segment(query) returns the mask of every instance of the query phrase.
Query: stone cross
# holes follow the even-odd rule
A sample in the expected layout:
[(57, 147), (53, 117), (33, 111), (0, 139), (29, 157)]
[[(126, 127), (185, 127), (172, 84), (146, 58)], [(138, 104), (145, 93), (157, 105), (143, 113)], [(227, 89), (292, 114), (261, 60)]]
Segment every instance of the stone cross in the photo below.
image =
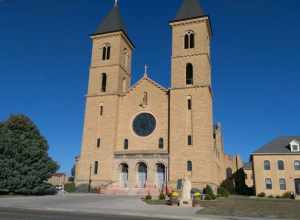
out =
[(147, 75), (148, 73), (148, 66), (149, 65), (145, 64), (145, 70), (144, 74)]

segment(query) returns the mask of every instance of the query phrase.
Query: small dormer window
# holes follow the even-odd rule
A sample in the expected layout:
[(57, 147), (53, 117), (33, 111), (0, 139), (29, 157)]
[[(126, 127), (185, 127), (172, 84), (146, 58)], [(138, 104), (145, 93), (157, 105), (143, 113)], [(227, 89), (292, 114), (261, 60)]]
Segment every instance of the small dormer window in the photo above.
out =
[(300, 143), (296, 140), (294, 140), (290, 142), (291, 153), (292, 152), (300, 152)]

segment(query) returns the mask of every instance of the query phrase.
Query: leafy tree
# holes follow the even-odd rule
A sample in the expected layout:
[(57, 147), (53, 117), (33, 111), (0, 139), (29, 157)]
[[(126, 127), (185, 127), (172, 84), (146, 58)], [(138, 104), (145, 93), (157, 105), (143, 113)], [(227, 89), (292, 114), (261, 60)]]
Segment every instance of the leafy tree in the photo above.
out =
[(0, 124), (0, 191), (19, 194), (32, 195), (38, 195), (51, 194), (55, 193), (55, 190), (47, 181), (51, 174), (55, 173), (58, 169), (57, 163), (50, 158), (48, 154), (48, 144), (44, 137), (40, 133), (35, 124), (27, 117), (23, 115), (13, 115), (6, 121)]
[(225, 188), (230, 194), (234, 194), (235, 192), (235, 187), (233, 182), (233, 178), (231, 177), (229, 178), (228, 178), (222, 182), (221, 187)]

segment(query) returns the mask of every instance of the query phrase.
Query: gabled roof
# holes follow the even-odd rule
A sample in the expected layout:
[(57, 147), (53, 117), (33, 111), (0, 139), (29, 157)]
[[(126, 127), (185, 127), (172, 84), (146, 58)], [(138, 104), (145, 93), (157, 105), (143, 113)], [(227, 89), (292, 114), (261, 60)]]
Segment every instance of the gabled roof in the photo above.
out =
[(200, 17), (205, 16), (205, 14), (198, 1), (199, 0), (183, 0), (183, 2), (178, 12), (177, 13), (176, 17), (173, 21), (173, 22), (178, 21), (190, 19)]
[(108, 33), (120, 31), (123, 31), (127, 36), (127, 32), (121, 16), (119, 6), (116, 4), (110, 12), (104, 19), (102, 22), (98, 27), (96, 31), (93, 35), (103, 34)]
[(131, 92), (133, 90), (144, 81), (146, 80), (147, 81), (154, 85), (156, 87), (164, 92), (168, 92), (168, 90), (156, 82), (150, 78), (149, 78), (147, 74), (143, 74), (145, 75), (135, 84), (130, 88), (129, 92)]
[(290, 146), (290, 142), (294, 140), (298, 140), (296, 141), (300, 142), (300, 136), (283, 136), (281, 137), (280, 137), (263, 146), (254, 152), (253, 151), (252, 155), (259, 154), (299, 154), (299, 152), (291, 152)]

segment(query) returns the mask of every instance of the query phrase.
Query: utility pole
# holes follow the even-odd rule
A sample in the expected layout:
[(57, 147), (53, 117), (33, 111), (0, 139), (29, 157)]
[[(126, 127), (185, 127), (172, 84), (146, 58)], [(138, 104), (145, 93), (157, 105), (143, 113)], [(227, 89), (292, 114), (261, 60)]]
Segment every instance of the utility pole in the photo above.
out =
[(91, 178), (92, 168), (92, 164), (90, 164), (90, 169), (89, 176), (89, 180), (88, 191), (90, 194), (91, 190), (91, 185), (92, 181)]

